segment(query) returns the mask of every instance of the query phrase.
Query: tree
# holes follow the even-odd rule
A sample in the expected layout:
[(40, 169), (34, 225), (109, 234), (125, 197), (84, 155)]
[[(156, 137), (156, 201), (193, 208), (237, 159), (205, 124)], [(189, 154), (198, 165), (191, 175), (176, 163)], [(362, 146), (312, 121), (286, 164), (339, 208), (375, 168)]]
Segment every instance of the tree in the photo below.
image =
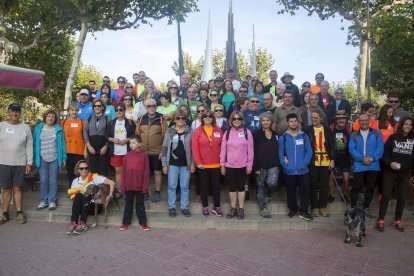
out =
[[(263, 81), (267, 82), (267, 76), (269, 71), (274, 63), (271, 53), (266, 49), (258, 48), (256, 51), (257, 71), (258, 77)], [(201, 77), (202, 69), (204, 58), (200, 57), (195, 63), (189, 54), (184, 52), (184, 65), (186, 74), (190, 75), (190, 80), (193, 82), (199, 81)], [(214, 73), (216, 76), (220, 76), (224, 70), (225, 56), (225, 49), (213, 49), (213, 61)], [(249, 74), (250, 70), (250, 58), (248, 58), (244, 55), (240, 48), (237, 52), (237, 58), (239, 74), (242, 79)], [(173, 72), (178, 76), (179, 71), (178, 67), (178, 63), (174, 60), (172, 67)], [(251, 51), (249, 49), (248, 53), (249, 57), (252, 55)]]
[(373, 19), (400, 6), (405, 4), (406, 0), (367, 0), (363, 1), (347, 0), (337, 1), (339, 0), (278, 0), (276, 1), (284, 7), (279, 13), (289, 12), (292, 16), (300, 7), (307, 11), (309, 16), (315, 13), (323, 20), (339, 15), (344, 20), (350, 21), (352, 24), (348, 30), (348, 44), (352, 44), (360, 47), (358, 78), (358, 93), (365, 98), (366, 78), (368, 58), (369, 48), (368, 42), (370, 37), (369, 18)]
[(77, 74), (76, 81), (72, 89), (74, 93), (75, 94), (80, 91), (81, 88), (87, 88), (87, 86), (90, 80), (95, 80), (97, 85), (97, 89), (99, 89), (99, 85), (101, 80), (103, 77), (103, 73), (99, 71), (92, 65), (84, 65), (81, 61), (80, 66), (80, 67)]

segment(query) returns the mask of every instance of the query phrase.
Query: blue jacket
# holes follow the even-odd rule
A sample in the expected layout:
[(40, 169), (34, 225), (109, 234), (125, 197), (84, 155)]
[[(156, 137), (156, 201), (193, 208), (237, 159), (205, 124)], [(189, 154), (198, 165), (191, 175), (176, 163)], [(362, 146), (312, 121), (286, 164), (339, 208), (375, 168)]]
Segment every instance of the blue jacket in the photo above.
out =
[[(59, 124), (55, 124), (56, 137), (57, 157), (58, 165), (59, 169), (62, 168), (63, 161), (68, 159), (67, 158), (66, 146), (65, 142), (63, 130)], [(42, 122), (38, 124), (37, 124), (34, 130), (33, 136), (34, 154), (33, 153), (34, 159), (34, 165), (38, 168), (40, 168), (41, 160), (40, 150), (41, 144), (41, 140), (40, 138), (42, 130), (45, 124), (46, 123)]]
[(77, 117), (82, 120), (85, 121), (94, 113), (93, 110), (92, 103), (88, 101), (86, 104), (82, 104), (78, 102), (77, 105), (79, 107), (79, 111)]
[[(288, 175), (302, 175), (310, 172), (308, 167), (311, 161), (313, 154), (313, 152), (309, 137), (305, 133), (300, 130), (294, 138), (287, 130), (284, 134), (279, 137), (279, 159), (284, 171)], [(288, 164), (286, 164), (284, 158), (286, 156), (288, 160)]]
[[(381, 132), (370, 128), (369, 131), (366, 144), (366, 155), (364, 156), (363, 149), (364, 145), (364, 141), (360, 131), (353, 132), (350, 137), (349, 146), (349, 152), (354, 160), (353, 168), (353, 172), (376, 171), (380, 171), (380, 160), (383, 154), (384, 150), (383, 140)], [(363, 164), (364, 157), (370, 157), (373, 159), (373, 162), (367, 166)]]

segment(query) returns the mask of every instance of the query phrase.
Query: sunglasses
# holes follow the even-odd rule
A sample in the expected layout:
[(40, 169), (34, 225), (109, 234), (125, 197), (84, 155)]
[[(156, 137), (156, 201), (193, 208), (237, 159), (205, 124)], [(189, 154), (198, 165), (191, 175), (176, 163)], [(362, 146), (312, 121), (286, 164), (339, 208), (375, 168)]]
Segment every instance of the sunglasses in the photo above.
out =
[(130, 98), (125, 98), (124, 101), (132, 101), (132, 99)]
[(180, 120), (185, 121), (188, 119), (185, 117), (179, 116), (174, 119), (176, 120)]
[(214, 112), (223, 112), (225, 110), (221, 109), (216, 109), (218, 110), (214, 110)]
[(336, 92), (336, 94), (342, 95), (344, 93), (342, 92)]
[(314, 79), (322, 79), (323, 81), (324, 77), (317, 77)]
[(148, 105), (145, 107), (150, 108), (156, 108), (156, 105)]
[(232, 120), (233, 121), (243, 121), (243, 118), (234, 117)]
[(252, 81), (258, 81), (258, 79), (252, 79)]
[(197, 113), (202, 113), (206, 110), (202, 109), (204, 110), (197, 110)]
[(109, 80), (103, 80), (103, 83), (109, 83), (111, 81)]
[(202, 117), (204, 118), (208, 118), (212, 119), (214, 117), (210, 115), (206, 115)]
[(312, 87), (309, 85), (304, 85), (301, 87), (306, 88)]
[(78, 170), (82, 171), (87, 170), (89, 170), (89, 167), (79, 167)]
[(249, 101), (252, 103), (260, 103), (260, 101), (254, 100)]
[(247, 93), (247, 90), (239, 90), (239, 93)]
[(389, 101), (389, 103), (399, 103), (399, 101)]
[(175, 90), (179, 88), (177, 87), (170, 87), (170, 89), (175, 89)]
[(212, 97), (218, 96), (218, 94), (210, 94), (211, 98)]
[(125, 110), (123, 109), (116, 109), (116, 112), (123, 112)]
[(125, 81), (118, 81), (118, 83), (125, 83)]
[(125, 88), (130, 89), (134, 88), (132, 87), (134, 86), (128, 86)]
[(95, 108), (96, 107), (102, 107), (102, 105), (94, 105), (93, 107)]

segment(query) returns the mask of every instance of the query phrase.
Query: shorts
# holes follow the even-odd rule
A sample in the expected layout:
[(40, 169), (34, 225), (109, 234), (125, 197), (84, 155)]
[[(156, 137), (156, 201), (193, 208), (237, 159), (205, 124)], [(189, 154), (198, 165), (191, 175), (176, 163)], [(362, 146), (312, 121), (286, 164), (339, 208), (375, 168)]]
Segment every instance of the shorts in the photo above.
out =
[(125, 155), (113, 155), (115, 156), (111, 156), (110, 161), (110, 165), (113, 167), (122, 167), (123, 165), (123, 159)]
[(162, 164), (160, 158), (159, 160), (159, 155), (149, 155), (149, 159), (150, 171), (152, 175), (154, 171), (161, 171), (162, 169)]
[(25, 184), (25, 174), (26, 166), (14, 166), (4, 165), (0, 164), (0, 187), (4, 189), (9, 188), (14, 186), (23, 187)]
[(228, 180), (230, 193), (231, 192), (244, 192), (245, 190), (246, 170), (246, 168), (230, 168), (226, 167), (226, 176)]

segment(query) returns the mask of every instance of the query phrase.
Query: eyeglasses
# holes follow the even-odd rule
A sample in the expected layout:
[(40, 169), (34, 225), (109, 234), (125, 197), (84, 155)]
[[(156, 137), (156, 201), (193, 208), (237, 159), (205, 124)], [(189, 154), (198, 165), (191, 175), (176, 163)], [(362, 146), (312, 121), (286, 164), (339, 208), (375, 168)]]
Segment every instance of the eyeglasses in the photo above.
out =
[(130, 98), (125, 98), (124, 101), (132, 101), (132, 99)]
[(89, 170), (89, 167), (79, 167), (78, 170), (82, 171), (87, 170)]
[(93, 105), (94, 109), (96, 107), (102, 107), (102, 105)]
[(202, 117), (204, 118), (208, 118), (212, 119), (214, 117), (210, 115), (206, 115)]
[(389, 101), (389, 103), (399, 103), (399, 101)]
[(214, 112), (223, 112), (225, 110), (221, 109), (216, 109), (218, 110), (214, 110)]
[(202, 113), (206, 110), (202, 109), (204, 110), (197, 110), (197, 113)]
[(156, 108), (156, 105), (148, 105), (145, 107), (150, 108)]
[(180, 120), (185, 121), (188, 119), (185, 117), (179, 116), (174, 118), (176, 119), (174, 120)]
[(132, 87), (134, 86), (128, 86), (125, 88), (130, 89), (134, 88)]
[(260, 103), (260, 101), (254, 100), (249, 101), (252, 103)]
[(177, 87), (170, 87), (170, 89), (174, 89), (177, 90), (179, 88)]
[(243, 121), (243, 118), (235, 117), (231, 120), (234, 121)]
[(116, 109), (116, 112), (123, 112), (125, 110), (123, 109)]

